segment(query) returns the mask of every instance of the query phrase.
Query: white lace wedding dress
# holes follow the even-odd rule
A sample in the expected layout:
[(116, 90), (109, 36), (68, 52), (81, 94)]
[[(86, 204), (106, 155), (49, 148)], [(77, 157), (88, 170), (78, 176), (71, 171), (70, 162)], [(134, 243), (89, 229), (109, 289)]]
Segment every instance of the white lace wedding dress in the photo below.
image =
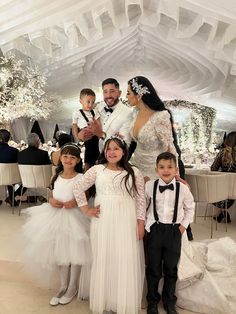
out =
[[(137, 168), (134, 168), (137, 189), (138, 191), (133, 197), (126, 191), (124, 178), (127, 173), (125, 170), (119, 171), (114, 171), (107, 168), (101, 164), (90, 168), (84, 175), (80, 182), (76, 184), (74, 192), (79, 206), (83, 206), (87, 203), (84, 192), (95, 183), (96, 189), (95, 206), (100, 204), (100, 213), (99, 218), (92, 218), (90, 235), (93, 257), (91, 273), (90, 298), (90, 308), (93, 313), (101, 314), (105, 311), (112, 311), (118, 314), (138, 314), (141, 307), (141, 301), (144, 273), (144, 265), (143, 242), (138, 240), (137, 227), (137, 218), (145, 219), (145, 205), (143, 176)], [(131, 187), (131, 180), (129, 177), (128, 184)]]
[[(185, 231), (182, 238), (182, 245), (181, 258), (179, 263), (177, 289), (176, 294), (178, 298), (177, 303), (179, 307), (200, 313), (211, 314), (231, 314), (236, 313), (236, 243), (231, 239), (227, 237), (215, 240), (209, 240), (198, 242), (189, 242)], [(158, 154), (167, 150), (167, 148), (174, 153), (175, 151), (172, 141), (172, 134), (170, 128), (169, 112), (163, 111), (154, 114), (141, 129), (136, 139), (133, 137), (137, 142), (137, 147), (132, 160), (133, 164), (139, 168), (145, 176), (152, 178), (156, 178), (155, 169), (155, 161)], [(131, 135), (133, 135), (133, 129), (134, 121), (131, 128)]]
[(137, 145), (131, 160), (132, 164), (136, 165), (143, 174), (151, 178), (155, 178), (155, 167), (156, 159), (159, 154), (168, 150), (174, 154), (177, 155), (173, 142), (172, 130), (170, 122), (170, 116), (167, 110), (156, 112), (150, 117), (146, 123), (140, 130), (137, 138), (136, 139), (133, 133), (133, 128), (136, 118), (133, 121), (131, 128), (131, 135), (134, 141), (136, 141)]

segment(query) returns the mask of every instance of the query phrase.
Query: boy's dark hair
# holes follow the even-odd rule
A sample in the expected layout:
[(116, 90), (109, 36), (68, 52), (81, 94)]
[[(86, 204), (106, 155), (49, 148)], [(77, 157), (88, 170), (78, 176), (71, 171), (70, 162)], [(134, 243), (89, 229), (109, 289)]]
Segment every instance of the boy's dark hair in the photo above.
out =
[(102, 88), (105, 86), (103, 85), (112, 84), (117, 88), (119, 89), (119, 84), (117, 80), (113, 78), (109, 78), (105, 79), (102, 83)]
[(96, 97), (95, 93), (92, 89), (86, 88), (85, 88), (81, 90), (80, 93), (80, 98), (82, 98), (84, 96), (92, 96)]
[(159, 161), (164, 159), (165, 160), (173, 160), (176, 166), (177, 166), (177, 162), (176, 157), (175, 155), (169, 152), (164, 152), (160, 154), (157, 157), (156, 161), (156, 165), (158, 165)]

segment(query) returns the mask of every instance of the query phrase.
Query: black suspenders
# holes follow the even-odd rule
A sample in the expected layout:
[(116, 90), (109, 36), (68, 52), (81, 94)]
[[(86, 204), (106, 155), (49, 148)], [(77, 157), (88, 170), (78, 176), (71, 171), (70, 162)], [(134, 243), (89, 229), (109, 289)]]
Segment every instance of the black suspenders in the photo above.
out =
[[(174, 211), (172, 223), (174, 224), (176, 223), (178, 208), (179, 195), (180, 183), (176, 181), (176, 189), (175, 198)], [(155, 180), (153, 188), (153, 209), (154, 217), (157, 223), (159, 223), (159, 219), (156, 208), (156, 195), (158, 183), (159, 179)]]
[[(86, 122), (90, 122), (89, 121), (87, 117), (82, 109), (80, 109), (80, 112), (86, 121)], [(94, 119), (95, 115), (94, 110), (92, 110), (90, 111)]]

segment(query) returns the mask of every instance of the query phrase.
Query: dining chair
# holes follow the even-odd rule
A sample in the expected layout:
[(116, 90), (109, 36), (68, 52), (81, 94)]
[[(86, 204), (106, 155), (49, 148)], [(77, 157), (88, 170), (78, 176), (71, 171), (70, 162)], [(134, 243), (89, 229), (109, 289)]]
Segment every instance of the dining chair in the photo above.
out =
[[(46, 189), (47, 199), (48, 201), (48, 189), (50, 185), (52, 174), (52, 166), (50, 165), (19, 165), (19, 169), (22, 183), (21, 197), (23, 192), (23, 188), (27, 188), (27, 194), (29, 195), (30, 190), (33, 189), (34, 193), (33, 194), (34, 196), (38, 195), (42, 195), (41, 189)], [(19, 210), (19, 216), (21, 213), (21, 201), (20, 199)]]
[[(198, 203), (203, 202), (212, 207), (211, 224), (211, 239), (213, 235), (213, 225), (214, 207), (213, 203), (221, 201), (228, 199), (229, 192), (228, 189), (229, 185), (229, 181), (228, 177), (226, 173), (214, 172), (209, 172), (208, 174), (204, 174), (190, 173), (186, 174), (186, 179), (191, 189), (195, 202)], [(195, 210), (195, 222), (196, 220), (197, 214)], [(217, 227), (217, 219), (216, 221), (216, 229)], [(227, 230), (227, 223), (226, 225), (226, 232)]]
[[(15, 193), (14, 186), (16, 184), (20, 184), (21, 182), (21, 178), (18, 166), (18, 163), (0, 163), (0, 185), (5, 186), (5, 194), (7, 194), (7, 186), (12, 186), (13, 193), (12, 194), (12, 204), (14, 204), (15, 196), (14, 191)], [(12, 214), (14, 214), (14, 206), (12, 206)]]

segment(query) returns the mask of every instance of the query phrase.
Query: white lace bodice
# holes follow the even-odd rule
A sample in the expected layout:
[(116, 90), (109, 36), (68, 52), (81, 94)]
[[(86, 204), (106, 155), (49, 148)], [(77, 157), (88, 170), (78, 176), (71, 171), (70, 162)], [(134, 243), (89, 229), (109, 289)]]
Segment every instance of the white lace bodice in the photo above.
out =
[(137, 142), (137, 146), (132, 159), (132, 163), (140, 169), (143, 174), (151, 177), (152, 178), (155, 174), (155, 170), (154, 172), (156, 158), (161, 152), (169, 151), (176, 155), (177, 155), (173, 142), (172, 128), (168, 111), (164, 110), (165, 111), (159, 111), (154, 113), (142, 127), (140, 130), (137, 138), (134, 137), (133, 132), (133, 128), (136, 118), (136, 116), (134, 120), (131, 127), (131, 135), (136, 142)]
[(78, 180), (84, 175), (80, 174), (77, 174), (76, 176), (70, 179), (67, 179), (63, 178), (59, 175), (55, 182), (53, 192), (53, 197), (58, 200), (64, 202), (69, 201), (75, 198), (73, 192), (73, 187)]
[[(85, 191), (94, 184), (96, 185), (96, 194), (100, 199), (104, 198), (105, 200), (106, 196), (113, 197), (115, 202), (117, 197), (131, 197), (128, 193), (126, 189), (123, 177), (128, 173), (125, 170), (121, 171), (114, 171), (107, 168), (103, 165), (96, 165), (88, 170), (80, 180), (76, 184), (74, 188), (74, 192), (78, 205), (81, 206), (88, 204), (86, 198), (84, 191)], [(137, 215), (137, 219), (145, 220), (145, 210), (146, 206), (144, 190), (144, 181), (143, 177), (141, 173), (138, 169), (134, 167), (135, 177), (136, 181), (136, 185), (138, 193), (134, 193), (134, 198), (136, 203)], [(129, 178), (129, 185), (131, 185), (131, 178)]]

